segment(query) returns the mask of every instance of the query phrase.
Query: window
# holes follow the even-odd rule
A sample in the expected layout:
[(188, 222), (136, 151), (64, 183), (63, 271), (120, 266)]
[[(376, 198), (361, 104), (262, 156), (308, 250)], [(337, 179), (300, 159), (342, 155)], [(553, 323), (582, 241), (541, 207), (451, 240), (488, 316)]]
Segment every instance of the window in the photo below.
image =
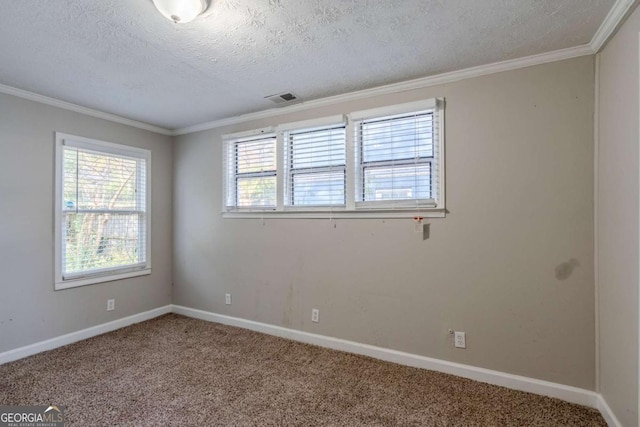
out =
[(392, 218), (418, 214), (429, 217), (443, 217), (445, 213), (444, 174), (444, 100), (432, 99), (356, 112), (347, 115), (320, 118), (225, 136), (225, 215), (232, 217), (251, 217), (267, 215), (275, 217), (309, 217), (314, 218), (369, 217)]
[(436, 170), (437, 166), (434, 145), (434, 122), (432, 109), (404, 114), (359, 120), (355, 124), (355, 136), (358, 159), (356, 200), (358, 206), (374, 206), (391, 208), (414, 207), (436, 207), (435, 197), (437, 193)]
[(149, 184), (150, 151), (142, 149), (57, 133), (56, 138), (56, 198), (55, 202), (56, 220), (56, 278), (55, 289), (62, 289), (146, 274), (150, 274), (149, 245)]
[(227, 198), (226, 203), (227, 209), (250, 209), (254, 208), (263, 209), (276, 209), (276, 136), (268, 134), (245, 138), (232, 139), (228, 141), (226, 149), (227, 165)]
[(303, 129), (284, 132), (284, 137), (286, 146), (285, 155), (286, 182), (285, 191), (285, 206), (298, 207), (345, 206), (346, 154), (346, 140), (345, 125), (341, 124), (334, 127)]

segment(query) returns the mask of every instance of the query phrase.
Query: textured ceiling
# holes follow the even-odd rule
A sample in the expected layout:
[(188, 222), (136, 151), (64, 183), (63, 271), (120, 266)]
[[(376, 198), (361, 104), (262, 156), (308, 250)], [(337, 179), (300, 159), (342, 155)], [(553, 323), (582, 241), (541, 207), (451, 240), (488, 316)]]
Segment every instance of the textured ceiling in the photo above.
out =
[(88, 107), (171, 129), (271, 108), (275, 105), (262, 97), (290, 90), (305, 100), (309, 100), (440, 73), (589, 43), (615, 0), (214, 0), (207, 12), (189, 24), (177, 25), (164, 18), (149, 0), (14, 0), (5, 2), (0, 17), (0, 83)]

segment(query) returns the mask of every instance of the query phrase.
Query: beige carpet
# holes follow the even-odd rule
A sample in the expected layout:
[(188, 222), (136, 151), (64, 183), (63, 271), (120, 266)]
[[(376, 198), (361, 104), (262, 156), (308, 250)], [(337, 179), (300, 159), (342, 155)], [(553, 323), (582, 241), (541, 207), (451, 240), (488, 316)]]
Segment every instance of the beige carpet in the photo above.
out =
[(440, 373), (401, 366), (364, 357), (316, 347), (236, 328), (170, 314), (159, 318), (25, 359), (0, 366), (0, 404), (56, 404), (66, 406), (67, 426), (467, 426), (606, 426), (598, 411), (557, 400), (489, 385)]

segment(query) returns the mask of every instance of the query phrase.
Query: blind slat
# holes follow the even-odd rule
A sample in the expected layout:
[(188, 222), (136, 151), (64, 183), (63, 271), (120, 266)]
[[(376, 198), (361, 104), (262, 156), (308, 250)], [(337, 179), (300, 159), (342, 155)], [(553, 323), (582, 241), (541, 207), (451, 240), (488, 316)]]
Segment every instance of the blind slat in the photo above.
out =
[[(442, 102), (432, 99), (350, 113), (353, 124), (347, 124), (347, 117), (328, 118), (282, 125), (275, 128), (276, 133), (254, 132), (224, 136), (225, 192), (225, 210), (243, 209), (263, 211), (270, 210), (293, 210), (297, 207), (318, 207), (318, 211), (337, 207), (350, 209), (397, 209), (441, 207), (440, 200), (444, 201), (444, 188), (438, 176), (444, 174), (444, 165), (440, 165), (442, 147), (440, 121), (443, 117)], [(353, 130), (353, 134), (347, 135), (347, 129)], [(354, 145), (347, 148), (347, 141)]]
[(62, 158), (63, 166), (61, 231), (63, 241), (62, 264), (62, 274), (65, 279), (88, 275), (98, 271), (119, 269), (146, 263), (147, 256), (146, 251), (146, 181), (146, 159), (139, 157), (131, 157), (110, 153), (102, 153), (97, 149), (88, 149), (64, 145)]
[(285, 171), (285, 206), (344, 206), (345, 202), (346, 186), (345, 182), (346, 172), (346, 135), (345, 124), (323, 128), (306, 129), (284, 132), (284, 138), (286, 146)]
[(276, 139), (274, 134), (258, 136), (254, 139), (232, 140), (227, 141), (225, 156), (227, 188), (226, 207), (231, 208), (273, 208), (276, 204)]
[(358, 189), (355, 202), (411, 201), (415, 200), (418, 204), (422, 201), (433, 200), (435, 184), (433, 164), (438, 161), (435, 157), (435, 141), (433, 111), (374, 118), (358, 121), (355, 125), (358, 159)]

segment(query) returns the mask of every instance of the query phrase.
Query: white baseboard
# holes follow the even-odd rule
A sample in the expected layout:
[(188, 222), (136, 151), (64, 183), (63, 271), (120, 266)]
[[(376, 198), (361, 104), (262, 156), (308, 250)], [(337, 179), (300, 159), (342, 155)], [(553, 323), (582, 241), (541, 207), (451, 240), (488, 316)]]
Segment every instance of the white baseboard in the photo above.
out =
[(16, 360), (42, 352), (50, 350), (92, 337), (116, 330), (127, 326), (154, 318), (172, 311), (172, 306), (168, 305), (126, 317), (85, 329), (60, 336), (26, 346), (0, 353), (0, 365), (9, 362)]
[(301, 331), (219, 314), (177, 305), (173, 305), (172, 312), (194, 318), (243, 328), (305, 343), (366, 356), (403, 365), (437, 371), (508, 388), (556, 398), (573, 403), (600, 409), (600, 396), (595, 392), (565, 385), (501, 372), (417, 355), (394, 350)]
[(6, 363), (109, 332), (172, 312), (194, 318), (238, 327), (314, 345), (366, 356), (403, 365), (441, 372), (513, 389), (561, 399), (570, 402), (598, 409), (611, 427), (623, 427), (620, 423), (602, 396), (592, 391), (550, 382), (452, 362), (326, 336), (301, 331), (176, 305), (168, 305), (148, 311), (12, 350), (0, 354), (0, 365)]
[(602, 395), (598, 393), (597, 400), (597, 404), (596, 409), (598, 409), (607, 423), (609, 427), (622, 427), (622, 425), (613, 412)]

